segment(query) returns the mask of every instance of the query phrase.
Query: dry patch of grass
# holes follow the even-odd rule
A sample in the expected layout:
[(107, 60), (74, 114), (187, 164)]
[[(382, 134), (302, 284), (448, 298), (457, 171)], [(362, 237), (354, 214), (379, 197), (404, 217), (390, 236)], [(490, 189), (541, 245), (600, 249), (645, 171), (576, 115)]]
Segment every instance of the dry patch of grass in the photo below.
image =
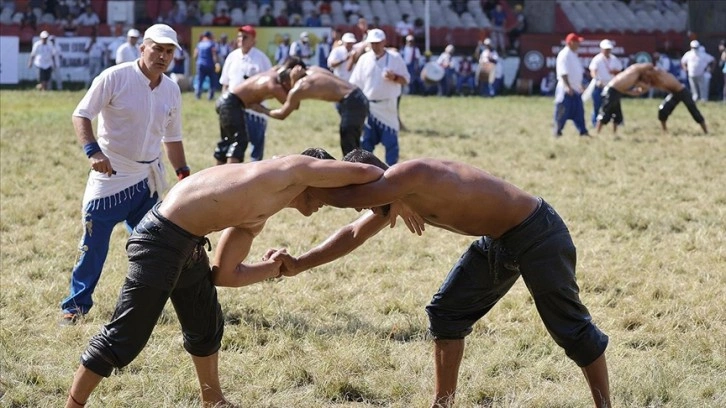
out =
[[(453, 159), (477, 165), (547, 199), (567, 221), (578, 249), (578, 275), (582, 297), (597, 323), (610, 337), (608, 357), (614, 407), (726, 407), (726, 193), (723, 176), (726, 172), (726, 122), (723, 105), (710, 103), (699, 105), (713, 133), (703, 137), (683, 106), (676, 109), (670, 121), (671, 135), (660, 134), (656, 116), (658, 100), (624, 100), (626, 125), (617, 139), (608, 130), (591, 140), (580, 140), (569, 123), (561, 140), (551, 138), (551, 99), (509, 97), (492, 99), (407, 97), (402, 100), (402, 116), (409, 130), (400, 136), (402, 160), (423, 156)], [(427, 407), (433, 388), (432, 350), (423, 309), (453, 263), (473, 239), (430, 228), (423, 237), (413, 236), (400, 227), (385, 231), (348, 256), (292, 279), (218, 291), (227, 321), (221, 354), (221, 378), (229, 399), (245, 407)], [(123, 228), (117, 228), (91, 313), (76, 327), (58, 328), (59, 303), (65, 295), (81, 232), (80, 202), (87, 175), (86, 161), (72, 130), (69, 116), (82, 94), (77, 92), (48, 93), (4, 91), (0, 94), (0, 251), (0, 407), (54, 407), (62, 404), (86, 342), (110, 316), (126, 271)], [(468, 340), (460, 377), (458, 407), (590, 407), (592, 403), (580, 371), (549, 338), (521, 281), (478, 325)], [(198, 407), (198, 390), (192, 364), (183, 349), (176, 316), (168, 306), (143, 353), (130, 365), (101, 383), (88, 406), (128, 407), (135, 406)], [(321, 146), (340, 157), (337, 139), (338, 117), (331, 103), (304, 102), (302, 109), (283, 122), (269, 121), (265, 156), (298, 152), (309, 146)], [(288, 209), (273, 217), (253, 247), (251, 257), (259, 258), (267, 248), (285, 246), (295, 255), (324, 240), (332, 231), (358, 217), (354, 210), (324, 209), (308, 219)], [(193, 171), (211, 165), (218, 122), (211, 103), (184, 96), (185, 148)]]

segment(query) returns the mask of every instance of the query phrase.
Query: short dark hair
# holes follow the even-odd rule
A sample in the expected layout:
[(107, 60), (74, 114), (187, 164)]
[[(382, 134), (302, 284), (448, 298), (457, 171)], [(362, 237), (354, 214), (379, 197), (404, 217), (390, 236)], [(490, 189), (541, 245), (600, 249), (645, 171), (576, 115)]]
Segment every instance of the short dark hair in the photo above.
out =
[(300, 58), (296, 57), (290, 57), (277, 69), (278, 77), (278, 81), (282, 83), (290, 80), (290, 74), (291, 70), (297, 66), (302, 66), (303, 69), (307, 69), (306, 64)]
[(357, 163), (363, 163), (373, 165), (378, 167), (384, 170), (388, 169), (388, 165), (383, 162), (379, 159), (372, 153), (363, 149), (355, 149), (346, 154), (343, 160), (345, 161)]
[[(372, 165), (380, 168), (384, 170), (388, 170), (388, 165), (383, 162), (379, 159), (372, 153), (363, 149), (355, 149), (346, 154), (342, 160), (355, 163), (362, 163)], [(387, 204), (380, 207), (385, 217), (389, 215), (390, 209), (390, 204)]]
[(329, 154), (325, 149), (317, 147), (306, 148), (303, 152), (299, 154), (319, 159), (332, 160), (336, 158)]

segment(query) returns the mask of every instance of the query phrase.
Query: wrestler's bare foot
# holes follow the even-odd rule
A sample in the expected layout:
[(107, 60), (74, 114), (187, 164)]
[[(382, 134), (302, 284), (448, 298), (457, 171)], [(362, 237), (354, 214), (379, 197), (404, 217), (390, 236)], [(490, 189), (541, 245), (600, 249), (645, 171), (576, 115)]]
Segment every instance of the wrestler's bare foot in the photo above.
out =
[(707, 126), (705, 121), (703, 122), (701, 122), (700, 125), (702, 128), (704, 132), (704, 134), (708, 134), (708, 131)]
[(661, 121), (662, 130), (664, 134), (667, 134), (668, 130), (667, 129), (666, 123), (665, 121)]

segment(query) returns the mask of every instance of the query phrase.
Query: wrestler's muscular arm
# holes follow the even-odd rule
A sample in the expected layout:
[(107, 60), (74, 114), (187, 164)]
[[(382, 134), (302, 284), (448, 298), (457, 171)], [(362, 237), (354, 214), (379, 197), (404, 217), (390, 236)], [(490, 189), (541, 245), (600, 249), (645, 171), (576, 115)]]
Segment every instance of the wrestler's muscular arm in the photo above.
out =
[(243, 262), (248, 255), (253, 241), (256, 236), (264, 226), (264, 222), (258, 226), (251, 228), (230, 227), (224, 230), (218, 243), (212, 268), (213, 283), (217, 286), (224, 287), (241, 287), (279, 276), (280, 272), (280, 262), (269, 259), (258, 263), (248, 264)]

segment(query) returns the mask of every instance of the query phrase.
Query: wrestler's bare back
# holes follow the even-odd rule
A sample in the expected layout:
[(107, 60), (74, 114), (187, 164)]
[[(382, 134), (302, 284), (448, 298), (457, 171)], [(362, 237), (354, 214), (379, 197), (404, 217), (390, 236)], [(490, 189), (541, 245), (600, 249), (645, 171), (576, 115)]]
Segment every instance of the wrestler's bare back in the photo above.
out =
[(177, 225), (195, 235), (201, 236), (233, 226), (248, 229), (261, 228), (269, 217), (286, 207), (290, 201), (304, 191), (307, 185), (293, 184), (286, 167), (276, 160), (266, 160), (244, 164), (232, 164), (211, 167), (194, 174), (174, 186), (164, 199), (160, 207), (161, 214)]
[(508, 183), (474, 167), (462, 163), (422, 158), (399, 163), (389, 168), (381, 179), (366, 185), (347, 187), (339, 190), (345, 192), (344, 205), (359, 208), (369, 208), (378, 206), (392, 199), (399, 199), (429, 224), (454, 232), (466, 235), (499, 237), (505, 232), (519, 224), (535, 210), (538, 202), (537, 198)]
[(335, 76), (329, 72), (321, 72), (322, 68), (312, 67), (307, 69), (307, 74), (296, 82), (290, 92), (296, 92), (299, 99), (311, 99), (322, 100), (332, 102), (339, 102), (348, 94), (355, 89), (355, 86)]
[(246, 107), (261, 103), (265, 100), (273, 98), (277, 99), (280, 103), (284, 103), (287, 96), (287, 92), (278, 81), (277, 76), (277, 72), (273, 69), (271, 69), (257, 74), (245, 80), (229, 91), (239, 97)]
[(653, 65), (649, 63), (641, 63), (632, 65), (622, 72), (616, 75), (607, 85), (622, 93), (626, 93), (631, 90), (634, 86), (639, 85), (643, 80), (641, 77), (644, 72), (649, 71), (653, 69)]
[(648, 78), (651, 86), (657, 88), (673, 93), (681, 91), (685, 87), (676, 77), (669, 73), (659, 68), (655, 68), (655, 69), (649, 72)]

